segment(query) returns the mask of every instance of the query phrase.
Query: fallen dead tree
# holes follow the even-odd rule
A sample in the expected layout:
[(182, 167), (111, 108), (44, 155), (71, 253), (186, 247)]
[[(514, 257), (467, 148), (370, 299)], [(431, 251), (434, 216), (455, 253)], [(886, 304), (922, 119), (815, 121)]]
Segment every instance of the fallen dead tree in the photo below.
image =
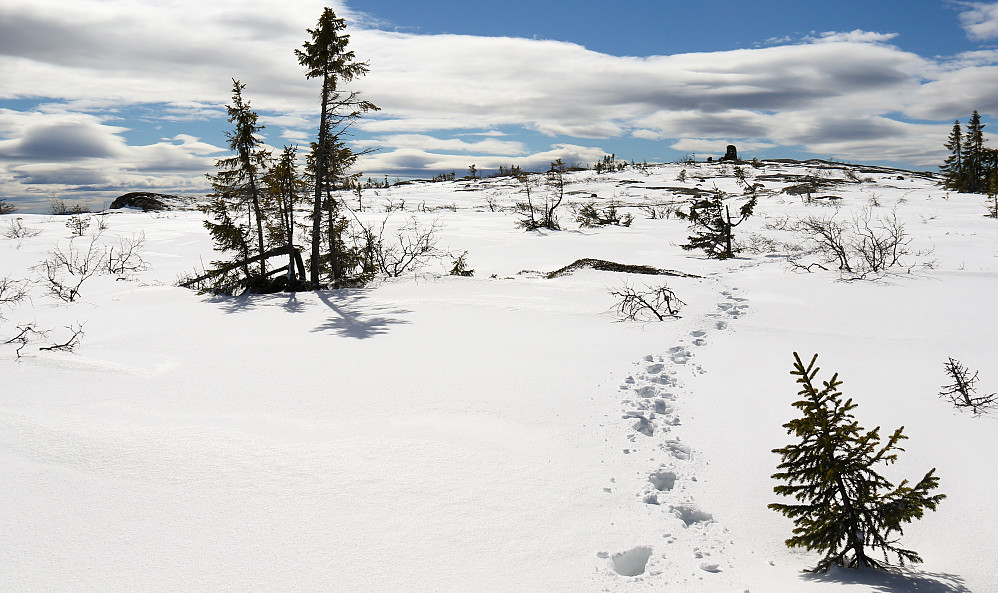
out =
[[(181, 287), (198, 290), (223, 293), (232, 293), (241, 287), (255, 293), (266, 293), (284, 290), (298, 290), (307, 289), (304, 279), (306, 274), (300, 252), (294, 246), (282, 246), (267, 251), (256, 256), (220, 266), (194, 278), (186, 279), (177, 284)], [(232, 278), (230, 273), (237, 270), (247, 270), (251, 264), (278, 256), (289, 256), (293, 259), (297, 275), (292, 274), (290, 278), (284, 277), (274, 278), (274, 276), (289, 271), (290, 264), (270, 271), (265, 275), (248, 275), (244, 277)]]

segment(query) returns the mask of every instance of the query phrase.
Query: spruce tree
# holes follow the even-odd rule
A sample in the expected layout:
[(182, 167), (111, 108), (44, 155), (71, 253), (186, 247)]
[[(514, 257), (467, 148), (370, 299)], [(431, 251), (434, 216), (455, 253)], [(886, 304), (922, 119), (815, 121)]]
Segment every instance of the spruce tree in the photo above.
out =
[[(226, 133), (229, 148), (235, 155), (216, 160), (217, 173), (208, 175), (213, 191), (208, 197), (210, 201), (200, 209), (215, 220), (206, 220), (204, 226), (210, 231), (217, 250), (235, 250), (241, 259), (263, 254), (266, 248), (264, 233), (265, 219), (262, 177), (265, 173), (270, 157), (270, 152), (262, 148), (263, 142), (257, 135), (264, 127), (257, 124), (258, 115), (241, 95), (245, 85), (233, 78), (232, 104), (227, 106), (228, 121), (234, 124), (234, 130)], [(266, 273), (266, 262), (262, 258), (259, 263), (259, 275), (263, 277)], [(250, 273), (248, 266), (243, 266), (244, 275), (248, 277)]]
[(292, 249), (294, 249), (295, 221), (295, 209), (303, 201), (305, 190), (305, 183), (298, 171), (297, 156), (297, 148), (285, 146), (280, 156), (263, 179), (267, 189), (267, 208), (273, 215), (268, 218), (267, 230), (270, 243), (276, 245), (283, 245), (289, 248), (289, 266), (288, 277), (292, 284), (305, 280), (297, 277)]
[(733, 229), (752, 215), (758, 199), (754, 196), (741, 206), (737, 220), (733, 218), (729, 206), (724, 203), (724, 195), (718, 191), (711, 197), (699, 198), (691, 204), (689, 213), (677, 212), (678, 217), (688, 219), (695, 234), (688, 237), (689, 243), (681, 246), (685, 250), (702, 249), (710, 258), (723, 259), (734, 257), (735, 253)]
[[(902, 535), (902, 525), (922, 517), (926, 509), (933, 510), (946, 495), (929, 493), (939, 486), (934, 467), (913, 487), (906, 480), (895, 486), (876, 471), (875, 465), (895, 463), (900, 442), (907, 438), (899, 427), (882, 445), (878, 426), (869, 432), (859, 425), (851, 411), (858, 406), (850, 399), (844, 400), (839, 388), (842, 383), (836, 374), (819, 389), (815, 385), (817, 354), (806, 367), (796, 352), (793, 374), (802, 388), (799, 392), (801, 399), (793, 404), (804, 415), (783, 425), (788, 433), (799, 438), (798, 442), (773, 451), (783, 458), (773, 478), (786, 483), (774, 487), (775, 493), (796, 499), (797, 504), (771, 503), (769, 507), (794, 520), (794, 536), (786, 540), (786, 545), (820, 552), (824, 555), (813, 571), (825, 571), (831, 566), (883, 568), (892, 553), (901, 564), (922, 562), (916, 551), (898, 546), (898, 536)], [(876, 552), (883, 553), (884, 564), (869, 555)]]
[(960, 192), (979, 193), (984, 191), (987, 177), (983, 131), (985, 125), (981, 121), (981, 117), (977, 110), (974, 110), (968, 124), (963, 146), (963, 154), (962, 158), (964, 174)]
[(960, 191), (964, 177), (963, 162), (963, 136), (960, 122), (957, 119), (954, 124), (945, 146), (950, 152), (950, 156), (947, 157), (941, 169), (946, 179), (945, 186), (950, 189)]
[(314, 176), (310, 276), (311, 284), (319, 286), (319, 269), (322, 233), (321, 229), (324, 193), (329, 186), (329, 177), (335, 175), (337, 153), (329, 148), (337, 142), (335, 138), (349, 126), (350, 121), (359, 117), (365, 112), (378, 109), (374, 104), (359, 99), (357, 92), (343, 93), (338, 90), (340, 82), (348, 82), (369, 72), (368, 63), (357, 61), (353, 51), (347, 50), (349, 35), (341, 33), (346, 27), (345, 21), (337, 17), (332, 9), (326, 7), (320, 17), (316, 29), (306, 29), (311, 38), (303, 44), (303, 48), (295, 51), (300, 64), (306, 68), (306, 79), (317, 78), (321, 80), (320, 106), (320, 118), (317, 139), (313, 146)]

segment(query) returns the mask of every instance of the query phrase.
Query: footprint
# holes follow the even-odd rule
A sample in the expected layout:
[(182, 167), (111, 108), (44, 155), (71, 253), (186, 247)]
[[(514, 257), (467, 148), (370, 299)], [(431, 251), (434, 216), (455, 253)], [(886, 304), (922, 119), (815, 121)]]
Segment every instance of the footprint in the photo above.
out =
[(654, 473), (649, 476), (649, 481), (655, 489), (661, 492), (664, 491), (670, 491), (674, 488), (676, 479), (677, 477), (675, 473), (670, 471), (660, 471)]
[(682, 346), (675, 346), (669, 349), (669, 357), (672, 362), (676, 364), (686, 364), (692, 356), (692, 354)]
[(665, 442), (662, 446), (662, 448), (670, 453), (675, 458), (688, 461), (692, 459), (692, 449), (684, 445), (677, 440), (671, 440)]
[(680, 505), (678, 506), (670, 506), (670, 510), (675, 514), (677, 518), (681, 519), (687, 527), (695, 524), (713, 522), (713, 517), (711, 514), (701, 510), (692, 505)]
[(652, 382), (667, 386), (677, 386), (677, 380), (673, 376), (669, 374), (664, 373), (654, 377), (649, 377), (648, 380)]
[(654, 435), (654, 425), (642, 414), (638, 412), (629, 412), (622, 418), (636, 418), (637, 422), (633, 426), (634, 430), (640, 433), (650, 437)]
[(649, 386), (638, 387), (634, 390), (638, 397), (645, 398), (651, 398), (655, 397), (659, 395), (659, 390), (654, 386)]
[(638, 576), (644, 573), (649, 559), (652, 553), (652, 548), (647, 546), (639, 546), (627, 551), (615, 554), (612, 557), (613, 570), (619, 575), (624, 576)]

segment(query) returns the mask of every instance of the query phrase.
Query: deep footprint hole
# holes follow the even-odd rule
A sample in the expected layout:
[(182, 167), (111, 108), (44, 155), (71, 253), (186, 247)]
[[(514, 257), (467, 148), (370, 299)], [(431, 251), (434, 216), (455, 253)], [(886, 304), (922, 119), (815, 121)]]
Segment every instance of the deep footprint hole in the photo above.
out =
[(645, 571), (647, 563), (652, 553), (652, 548), (647, 546), (639, 546), (621, 553), (614, 554), (612, 557), (613, 568), (616, 573), (622, 576), (637, 576), (643, 574)]

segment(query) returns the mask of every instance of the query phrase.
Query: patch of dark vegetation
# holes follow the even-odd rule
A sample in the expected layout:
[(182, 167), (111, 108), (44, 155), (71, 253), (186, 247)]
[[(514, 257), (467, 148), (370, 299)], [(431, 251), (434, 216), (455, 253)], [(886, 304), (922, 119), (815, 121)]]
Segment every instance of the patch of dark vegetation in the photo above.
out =
[(648, 275), (658, 275), (693, 278), (700, 278), (701, 276), (673, 270), (660, 269), (651, 266), (624, 264), (599, 259), (583, 258), (555, 271), (549, 273), (545, 276), (550, 279), (570, 274), (581, 269), (589, 269), (622, 273), (630, 273)]
[(667, 191), (678, 194), (698, 196), (703, 193), (701, 189), (687, 187), (675, 186), (650, 186), (641, 188), (639, 189), (654, 190)]

